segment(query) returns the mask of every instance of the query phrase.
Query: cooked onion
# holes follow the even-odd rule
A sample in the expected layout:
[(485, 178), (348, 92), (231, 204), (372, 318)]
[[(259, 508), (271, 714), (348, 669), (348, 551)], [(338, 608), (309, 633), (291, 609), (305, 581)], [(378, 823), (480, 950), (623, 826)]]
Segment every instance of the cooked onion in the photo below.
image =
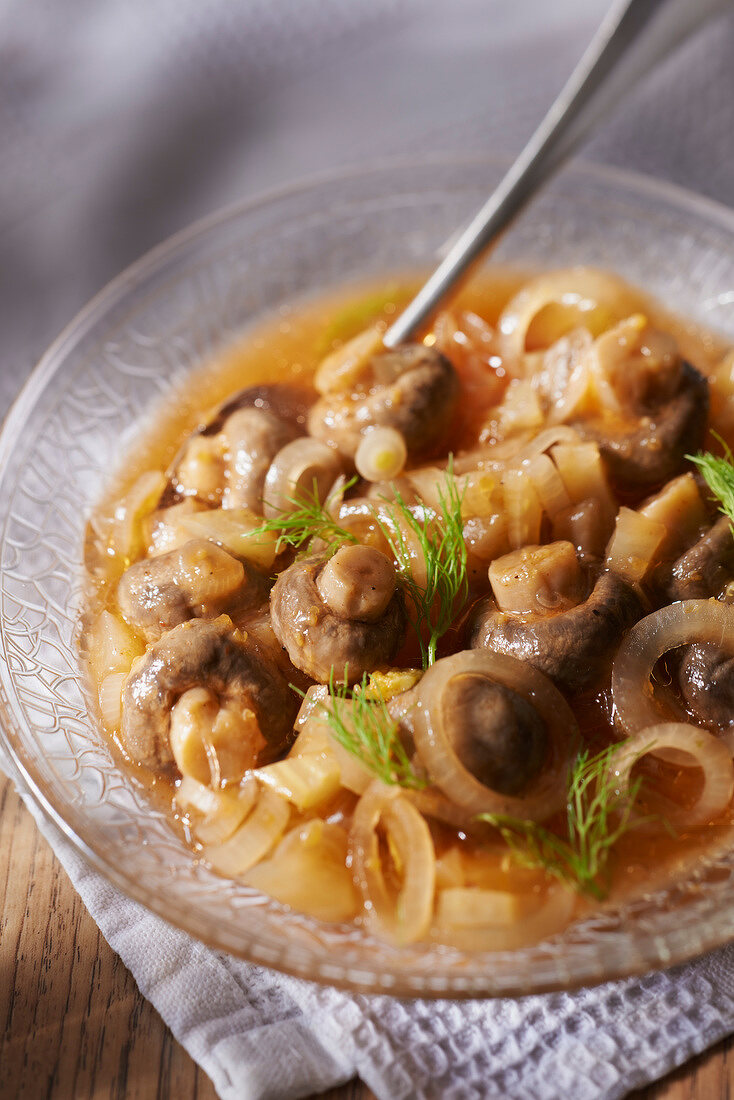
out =
[(608, 546), (606, 556), (606, 565), (610, 570), (633, 584), (641, 582), (651, 568), (657, 552), (666, 535), (666, 526), (639, 512), (623, 506), (618, 511), (614, 532)]
[(145, 473), (137, 480), (123, 500), (116, 506), (112, 543), (114, 551), (123, 561), (132, 562), (142, 555), (145, 551), (147, 540), (142, 528), (143, 522), (155, 509), (166, 486), (166, 479), (162, 472), (153, 470)]
[(502, 482), (508, 526), (508, 538), (512, 549), (539, 543), (543, 512), (540, 500), (526, 469), (509, 469), (503, 474)]
[(525, 444), (515, 457), (515, 462), (520, 464), (532, 458), (536, 455), (544, 453), (558, 445), (575, 445), (580, 444), (581, 438), (576, 430), (568, 426), (559, 425), (546, 428)]
[[(465, 922), (455, 923), (450, 920), (442, 921), (440, 912), (431, 931), (431, 939), (470, 951), (497, 951), (514, 950), (530, 944), (535, 944), (557, 933), (569, 923), (573, 915), (576, 899), (572, 890), (559, 884), (552, 884), (533, 909), (528, 903), (529, 911), (521, 912), (526, 906), (511, 903), (501, 904), (496, 891), (477, 890), (478, 895), (489, 895), (485, 898), (479, 897), (474, 904), (483, 908), (488, 924), (471, 926)], [(450, 905), (449, 910), (444, 916), (452, 917)], [(532, 898), (522, 899), (529, 903)]]
[(372, 326), (341, 345), (326, 356), (317, 369), (314, 379), (314, 385), (318, 393), (322, 395), (351, 391), (362, 376), (371, 359), (383, 349), (381, 327)]
[(658, 557), (668, 560), (676, 557), (695, 542), (706, 525), (706, 508), (693, 475), (689, 472), (669, 481), (661, 490), (646, 501), (639, 509), (639, 513), (663, 525), (666, 532), (665, 537), (658, 550)]
[(355, 466), (361, 477), (370, 482), (376, 482), (393, 479), (401, 474), (407, 458), (407, 448), (403, 435), (394, 428), (384, 426), (373, 428), (364, 435), (360, 442), (355, 455)]
[(175, 794), (175, 801), (184, 813), (195, 812), (191, 825), (194, 835), (203, 844), (220, 844), (230, 837), (253, 807), (258, 795), (259, 788), (254, 778), (248, 777), (239, 788), (216, 791), (190, 777), (184, 776)]
[[(484, 812), (509, 815), (530, 820), (543, 820), (564, 806), (567, 773), (571, 757), (577, 745), (578, 732), (575, 719), (564, 698), (547, 677), (527, 663), (489, 650), (472, 650), (445, 658), (428, 669), (418, 687), (421, 704), (413, 711), (415, 744), (421, 759), (433, 780), (454, 803), (472, 815)], [(483, 785), (462, 763), (442, 728), (441, 715), (430, 704), (431, 696), (440, 699), (449, 680), (462, 671), (482, 675), (515, 691), (532, 705), (546, 722), (549, 738), (549, 753), (545, 766), (527, 794), (521, 797), (500, 794)]]
[(134, 661), (145, 652), (145, 646), (121, 618), (104, 609), (95, 622), (88, 640), (88, 647), (90, 664), (95, 680), (100, 682), (111, 673), (121, 672), (127, 675)]
[(425, 816), (467, 833), (474, 832), (489, 832), (489, 826), (485, 823), (474, 820), (472, 815), (452, 801), (441, 790), (433, 786), (425, 789), (405, 790), (404, 797), (409, 801)]
[(345, 830), (341, 826), (315, 819), (297, 827), (285, 836), (271, 855), (248, 872), (245, 881), (249, 885), (298, 911), (326, 921), (344, 921), (353, 919), (359, 907), (359, 898), (346, 863), (347, 851), (347, 838)]
[(271, 569), (275, 558), (277, 536), (275, 532), (265, 531), (255, 536), (251, 533), (262, 525), (262, 518), (246, 507), (234, 507), (226, 509), (219, 508), (181, 516), (177, 525), (186, 538), (208, 539), (240, 558), (246, 559), (262, 569)]
[(618, 778), (622, 792), (626, 792), (629, 785), (631, 771), (637, 761), (649, 753), (667, 760), (674, 756), (676, 763), (699, 768), (703, 771), (703, 787), (694, 805), (688, 810), (665, 798), (661, 798), (663, 818), (678, 830), (696, 828), (711, 822), (721, 814), (729, 804), (734, 790), (734, 768), (729, 747), (707, 731), (686, 723), (667, 722), (647, 727), (623, 743), (613, 756), (610, 765), (611, 773)]
[(503, 356), (513, 363), (521, 359), (526, 349), (526, 341), (533, 322), (543, 313), (553, 314), (540, 342), (546, 347), (570, 329), (582, 325), (596, 335), (634, 311), (635, 301), (629, 289), (616, 277), (583, 266), (541, 275), (527, 283), (507, 305), (500, 318), (501, 347)]
[[(405, 944), (414, 942), (425, 935), (432, 917), (435, 882), (435, 854), (428, 826), (418, 810), (403, 797), (401, 790), (375, 781), (361, 798), (355, 809), (350, 836), (350, 842), (355, 880), (363, 896), (367, 920), (397, 943)], [(377, 829), (381, 821), (387, 835), (388, 845), (396, 855), (402, 881), (396, 900), (392, 896), (385, 881), (380, 856)]]
[(108, 731), (115, 731), (119, 729), (122, 711), (121, 694), (124, 683), (127, 677), (127, 672), (111, 672), (101, 681), (99, 689), (99, 701), (103, 722)]
[(714, 643), (730, 654), (734, 654), (734, 608), (714, 599), (683, 601), (666, 606), (643, 619), (633, 627), (618, 651), (612, 670), (612, 696), (619, 722), (628, 734), (656, 724), (670, 716), (656, 699), (650, 681), (655, 664), (664, 653), (679, 646), (695, 642)]
[(269, 852), (285, 831), (290, 815), (289, 803), (274, 791), (262, 787), (254, 808), (244, 822), (230, 838), (220, 845), (205, 848), (205, 859), (220, 873), (233, 877), (242, 874), (251, 868)]
[(557, 514), (571, 505), (571, 500), (556, 466), (547, 454), (542, 453), (525, 460), (523, 467), (527, 472), (544, 509), (549, 518), (553, 520)]
[(577, 503), (590, 499), (599, 499), (613, 516), (616, 509), (606, 476), (597, 443), (591, 442), (574, 444), (562, 443), (553, 446), (551, 455), (557, 467), (571, 501)]

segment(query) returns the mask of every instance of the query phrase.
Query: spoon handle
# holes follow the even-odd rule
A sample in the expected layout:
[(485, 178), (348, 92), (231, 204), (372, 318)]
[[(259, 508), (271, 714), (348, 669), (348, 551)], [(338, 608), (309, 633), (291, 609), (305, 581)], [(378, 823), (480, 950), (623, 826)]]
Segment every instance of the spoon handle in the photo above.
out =
[(643, 76), (710, 17), (731, 6), (731, 0), (621, 0), (613, 5), (564, 87), (522, 152), (479, 212), (466, 227), (426, 283), (384, 335), (384, 344), (391, 349), (415, 336), (463, 276), (514, 219), (542, 185), (571, 154), (591, 130)]

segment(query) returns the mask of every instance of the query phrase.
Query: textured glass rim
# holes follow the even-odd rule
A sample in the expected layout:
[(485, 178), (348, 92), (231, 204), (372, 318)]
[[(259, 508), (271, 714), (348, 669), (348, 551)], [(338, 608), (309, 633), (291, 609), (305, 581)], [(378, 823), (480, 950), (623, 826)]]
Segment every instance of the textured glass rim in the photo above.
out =
[[(80, 855), (120, 890), (168, 923), (221, 950), (235, 951), (239, 956), (296, 976), (352, 990), (452, 998), (518, 995), (596, 984), (665, 967), (685, 961), (726, 942), (734, 932), (734, 911), (726, 927), (705, 923), (685, 944), (671, 932), (671, 944), (663, 933), (648, 932), (636, 939), (638, 948), (626, 964), (617, 955), (612, 966), (591, 969), (577, 976), (563, 966), (558, 966), (556, 977), (531, 988), (527, 980), (518, 981), (517, 987), (492, 987), (492, 980), (469, 989), (438, 989), (409, 978), (382, 981), (379, 973), (365, 974), (358, 980), (344, 976), (316, 974), (284, 957), (272, 964), (248, 951), (218, 942), (206, 924), (198, 920), (193, 910), (180, 920), (171, 920), (163, 895), (121, 871), (70, 825), (51, 793), (46, 792), (8, 738), (5, 726), (18, 726), (13, 714), (13, 677), (6, 660), (0, 663), (0, 675), (8, 690), (8, 706), (0, 698), (0, 742), (37, 806), (71, 843)], [(349, 167), (339, 172), (323, 172), (228, 206), (201, 219), (156, 246), (107, 284), (69, 323), (37, 364), (7, 413), (0, 432), (0, 469), (4, 468), (24, 426), (27, 413), (64, 364), (67, 353), (91, 331), (96, 323), (115, 307), (149, 275), (159, 271), (205, 235), (228, 221), (329, 184), (334, 184), (409, 168), (487, 166), (489, 179), (508, 165), (507, 158), (439, 154), (421, 158), (387, 158)], [(626, 170), (587, 162), (575, 162), (561, 175), (561, 190), (564, 178), (587, 178), (633, 198), (665, 200), (685, 214), (695, 214), (734, 233), (734, 210), (671, 183)]]

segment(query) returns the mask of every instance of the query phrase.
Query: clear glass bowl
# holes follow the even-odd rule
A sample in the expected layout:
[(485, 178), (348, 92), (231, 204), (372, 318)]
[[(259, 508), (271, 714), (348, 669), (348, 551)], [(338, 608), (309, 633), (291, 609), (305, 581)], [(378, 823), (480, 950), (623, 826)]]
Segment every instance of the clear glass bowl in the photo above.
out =
[[(327, 925), (295, 914), (241, 885), (218, 878), (194, 858), (133, 776), (121, 770), (90, 713), (88, 691), (77, 653), (84, 525), (92, 504), (121, 458), (140, 418), (165, 393), (171, 379), (203, 362), (216, 347), (283, 303), (365, 276), (430, 266), (441, 243), (480, 205), (503, 168), (487, 160), (451, 160), (381, 166), (291, 189), (209, 219), (160, 247), (119, 277), (82, 312), (44, 357), (9, 415), (0, 439), (1, 607), (0, 715), (4, 744), (43, 809), (96, 868), (130, 896), (203, 941), (266, 966), (357, 990), (432, 997), (522, 994), (607, 980), (677, 962), (731, 939), (734, 928), (734, 853), (709, 860), (683, 882), (574, 926), (547, 944), (515, 952), (473, 954), (421, 944), (397, 950), (350, 926)], [(564, 173), (503, 240), (492, 261), (526, 266), (561, 266), (581, 262), (615, 270), (678, 310), (734, 336), (734, 213), (668, 186), (606, 169), (576, 167)]]

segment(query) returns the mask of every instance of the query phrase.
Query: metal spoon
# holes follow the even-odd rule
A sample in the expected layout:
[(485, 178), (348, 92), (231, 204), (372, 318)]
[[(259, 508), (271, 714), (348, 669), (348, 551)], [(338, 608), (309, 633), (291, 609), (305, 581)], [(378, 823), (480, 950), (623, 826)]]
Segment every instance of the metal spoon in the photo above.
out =
[(574, 151), (592, 129), (650, 70), (711, 17), (732, 6), (732, 0), (624, 0), (614, 4), (555, 102), (495, 191), (454, 243), (430, 278), (385, 334), (384, 344), (391, 349), (414, 337), (469, 269), (480, 259), (541, 187)]

